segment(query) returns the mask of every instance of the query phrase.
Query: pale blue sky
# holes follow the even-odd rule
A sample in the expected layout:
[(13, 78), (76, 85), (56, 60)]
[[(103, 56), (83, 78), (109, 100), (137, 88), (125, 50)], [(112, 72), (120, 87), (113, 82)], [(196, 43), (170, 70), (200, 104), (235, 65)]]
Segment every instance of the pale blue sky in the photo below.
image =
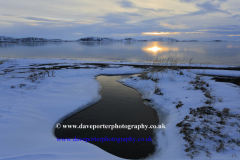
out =
[[(150, 39), (159, 36), (170, 37), (182, 40), (187, 39), (210, 40), (214, 39), (231, 40), (240, 40), (240, 0), (43, 0), (39, 1), (33, 0), (0, 0), (0, 36), (23, 37), (28, 37), (30, 36), (48, 38), (58, 38), (70, 40), (78, 39), (84, 37), (93, 36), (119, 38), (132, 37), (140, 39)], [(146, 33), (156, 33), (154, 34), (143, 34)]]

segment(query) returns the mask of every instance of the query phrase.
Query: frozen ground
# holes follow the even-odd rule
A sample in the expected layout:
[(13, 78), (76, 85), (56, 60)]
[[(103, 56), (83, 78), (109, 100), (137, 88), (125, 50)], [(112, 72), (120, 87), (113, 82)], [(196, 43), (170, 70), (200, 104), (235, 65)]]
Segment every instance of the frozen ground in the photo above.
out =
[[(57, 122), (67, 115), (90, 105), (96, 102), (101, 98), (99, 92), (101, 88), (95, 76), (102, 74), (122, 74), (139, 73), (143, 71), (142, 69), (117, 65), (87, 65), (79, 64), (79, 61), (46, 59), (12, 59), (0, 64), (0, 141), (0, 159), (121, 159), (106, 152), (91, 144), (83, 142), (58, 142), (52, 132)], [(240, 142), (237, 136), (240, 136), (240, 127), (239, 123), (240, 117), (240, 87), (233, 84), (212, 81), (210, 77), (197, 77), (192, 70), (164, 70), (160, 72), (153, 71), (145, 74), (141, 77), (136, 77), (120, 80), (124, 84), (135, 88), (142, 93), (144, 99), (151, 99), (151, 104), (159, 113), (167, 115), (165, 123), (167, 129), (156, 131), (157, 135), (158, 151), (148, 159), (189, 159), (192, 157), (195, 159), (238, 159), (240, 156)], [(61, 69), (53, 69), (44, 70), (52, 67), (52, 63), (56, 63), (55, 66), (66, 66)], [(219, 74), (218, 71), (210, 70), (211, 74)], [(234, 75), (240, 75), (240, 71), (234, 71)], [(232, 74), (231, 72), (225, 71), (220, 74)], [(32, 69), (38, 67), (38, 71)], [(198, 70), (198, 72), (207, 72), (203, 71)], [(74, 66), (78, 69), (68, 66)]]
[(240, 141), (239, 137), (240, 127), (239, 123), (240, 117), (240, 87), (233, 84), (212, 81), (210, 77), (199, 77), (187, 70), (177, 71), (165, 70), (159, 73), (149, 73), (142, 77), (136, 77), (120, 80), (123, 83), (136, 89), (143, 94), (143, 99), (150, 99), (154, 108), (161, 114), (163, 113), (168, 114), (168, 118), (166, 120), (166, 129), (157, 132), (158, 152), (150, 158), (153, 159), (188, 159), (192, 158), (197, 159), (228, 159), (232, 158), (238, 159), (240, 156)]

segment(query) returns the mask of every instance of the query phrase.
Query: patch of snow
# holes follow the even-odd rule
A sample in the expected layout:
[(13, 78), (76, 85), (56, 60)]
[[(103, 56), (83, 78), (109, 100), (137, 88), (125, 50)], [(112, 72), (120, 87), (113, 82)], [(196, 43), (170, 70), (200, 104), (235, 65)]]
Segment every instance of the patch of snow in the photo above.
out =
[[(195, 89), (190, 83), (196, 75), (186, 70), (182, 70), (183, 75), (179, 74), (178, 71), (171, 71), (155, 73), (150, 73), (144, 78), (136, 77), (119, 80), (124, 84), (137, 89), (141, 93), (143, 99), (151, 99), (152, 107), (158, 111), (159, 115), (164, 113), (167, 118), (164, 123), (166, 125), (166, 129), (157, 131), (157, 139), (158, 145), (157, 152), (147, 159), (180, 160), (191, 159), (184, 150), (186, 149), (186, 142), (183, 138), (183, 134), (180, 134), (180, 128), (176, 127), (179, 122), (183, 121), (186, 116), (188, 116), (191, 109), (195, 109), (206, 105), (205, 101), (208, 99), (200, 89)], [(236, 114), (240, 114), (240, 89), (235, 85), (224, 83), (216, 82), (209, 77), (201, 77), (210, 87), (205, 87), (210, 90), (215, 99), (214, 108), (220, 111), (224, 108), (230, 108), (230, 112)], [(211, 152), (211, 159), (228, 159), (232, 156), (236, 156), (239, 157), (240, 149), (236, 144), (234, 149), (228, 149), (223, 152), (218, 153), (214, 147), (217, 144), (213, 141), (207, 141), (206, 139), (205, 147), (209, 147), (209, 151)], [(230, 140), (233, 138), (237, 140), (238, 126), (232, 127), (226, 125), (222, 132), (227, 134), (230, 128), (231, 129)], [(199, 155), (193, 158), (199, 160), (208, 158), (202, 150)], [(156, 95), (155, 92), (158, 87), (163, 95)], [(177, 109), (177, 105), (181, 102), (183, 105)], [(219, 123), (213, 121), (213, 125)], [(199, 143), (197, 139), (195, 143)], [(228, 125), (230, 125), (229, 121)]]
[[(122, 67), (120, 68), (92, 69), (81, 69), (56, 70), (55, 77), (47, 77), (43, 80), (37, 80), (41, 83), (33, 83), (25, 78), (11, 78), (13, 74), (17, 77), (20, 73), (15, 72), (4, 75), (0, 75), (0, 128), (1, 132), (0, 137), (1, 140), (0, 147), (1, 152), (0, 159), (83, 159), (122, 159), (104, 151), (96, 146), (85, 142), (59, 142), (52, 132), (57, 122), (67, 115), (83, 109), (100, 100), (99, 92), (101, 88), (99, 83), (94, 77), (100, 74), (121, 74), (138, 73), (142, 70), (129, 67)], [(15, 61), (9, 61), (2, 64), (3, 69), (10, 66), (18, 64), (18, 67), (26, 67), (30, 64), (41, 64), (49, 61), (50, 60), (26, 59), (19, 59)], [(21, 73), (21, 75), (28, 77), (31, 73)], [(25, 84), (26, 86), (20, 87), (20, 84)], [(62, 63), (67, 62), (64, 59)], [(13, 88), (10, 86), (16, 86)]]

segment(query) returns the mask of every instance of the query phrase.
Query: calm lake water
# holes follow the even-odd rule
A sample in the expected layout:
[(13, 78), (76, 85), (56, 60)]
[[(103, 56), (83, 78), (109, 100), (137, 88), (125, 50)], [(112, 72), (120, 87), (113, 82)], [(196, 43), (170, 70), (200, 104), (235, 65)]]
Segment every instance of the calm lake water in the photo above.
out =
[(47, 42), (41, 43), (0, 43), (0, 57), (23, 58), (58, 58), (65, 59), (67, 58), (84, 60), (105, 61), (122, 61), (143, 62), (152, 61), (154, 58), (159, 57), (165, 58), (171, 55), (176, 55), (182, 60), (186, 61), (193, 57), (193, 62), (198, 63), (222, 64), (227, 65), (236, 65), (240, 66), (240, 42), (59, 42), (51, 43)]

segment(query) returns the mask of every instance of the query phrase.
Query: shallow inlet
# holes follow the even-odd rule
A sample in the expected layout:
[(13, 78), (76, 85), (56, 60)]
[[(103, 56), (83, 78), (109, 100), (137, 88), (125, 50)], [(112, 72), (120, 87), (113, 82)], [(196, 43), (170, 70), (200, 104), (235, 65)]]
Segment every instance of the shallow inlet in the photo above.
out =
[[(78, 125), (82, 124), (87, 125), (97, 125), (108, 124), (112, 125), (116, 124), (135, 125), (139, 125), (143, 123), (145, 125), (159, 125), (159, 119), (156, 111), (151, 107), (144, 104), (140, 93), (134, 89), (126, 86), (116, 81), (116, 80), (124, 78), (130, 77), (130, 75), (122, 75), (120, 76), (98, 76), (97, 79), (101, 84), (102, 88), (101, 94), (102, 98), (99, 102), (79, 112), (64, 120), (61, 124), (74, 125), (72, 124)], [(112, 130), (108, 129), (98, 129), (94, 130), (88, 129), (55, 129), (55, 136), (58, 138), (96, 138), (102, 138), (106, 137), (111, 138), (127, 138), (131, 137), (136, 139), (141, 138), (145, 139), (150, 137), (153, 138), (154, 134), (153, 129), (141, 130), (134, 129), (130, 130), (124, 129), (116, 129)], [(112, 154), (122, 158), (133, 159), (138, 159), (147, 157), (155, 151), (155, 146), (152, 141), (147, 141), (123, 142), (103, 142), (91, 141), (91, 143)]]

